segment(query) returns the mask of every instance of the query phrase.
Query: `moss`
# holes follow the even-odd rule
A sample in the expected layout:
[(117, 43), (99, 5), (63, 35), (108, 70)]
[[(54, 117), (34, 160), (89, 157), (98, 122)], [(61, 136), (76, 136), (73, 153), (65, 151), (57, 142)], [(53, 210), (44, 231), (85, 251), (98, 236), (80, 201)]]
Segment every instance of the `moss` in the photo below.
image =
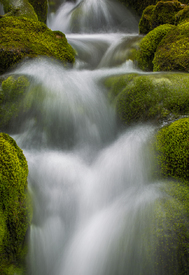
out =
[(172, 25), (168, 24), (164, 24), (166, 25), (162, 25), (156, 28), (150, 32), (143, 38), (139, 44), (139, 49), (137, 54), (136, 57), (138, 64), (139, 68), (145, 71), (153, 71), (153, 63), (154, 55), (158, 46), (161, 41), (172, 29), (173, 32), (176, 27)]
[[(138, 0), (118, 0), (122, 3), (128, 7), (131, 8), (136, 11), (136, 12), (140, 17), (147, 6), (148, 7), (150, 5), (156, 5), (158, 1), (159, 0), (142, 0), (144, 1)], [(182, 0), (181, 2), (184, 4), (189, 4), (189, 0)], [(163, 2), (165, 2), (170, 0), (162, 0), (164, 1), (160, 1)]]
[(0, 132), (0, 194), (1, 198), (0, 203), (0, 213), (3, 213), (3, 216), (5, 224), (2, 226), (6, 226), (6, 231), (3, 235), (1, 241), (2, 244), (0, 254), (0, 274), (11, 275), (15, 274), (15, 270), (21, 270), (22, 268), (25, 254), (24, 243), (26, 235), (27, 230), (31, 220), (31, 214), (30, 207), (28, 203), (29, 199), (27, 191), (27, 182), (28, 168), (26, 160), (21, 149), (17, 145), (15, 141), (8, 135)]
[(142, 16), (139, 23), (139, 33), (142, 34), (147, 34), (147, 33), (160, 25), (166, 24), (170, 24), (174, 25), (175, 21), (175, 16), (183, 7), (180, 2), (176, 1), (158, 1), (156, 5), (152, 5), (147, 7), (143, 12)]
[(160, 73), (162, 74), (143, 75), (133, 74), (111, 77), (105, 80), (105, 84), (109, 91), (109, 97), (111, 101), (115, 106), (118, 116), (124, 124), (129, 124), (138, 122), (151, 121), (155, 123), (162, 123), (162, 121), (172, 120), (177, 118), (180, 116), (189, 114), (189, 81), (188, 74), (184, 74)]
[(156, 271), (155, 274), (170, 274), (181, 275), (188, 274), (189, 270), (189, 230), (188, 232), (189, 224), (189, 188), (181, 183), (171, 182), (164, 182), (160, 188), (164, 195), (159, 199), (155, 201), (154, 215), (151, 221), (154, 226), (152, 230), (155, 238), (155, 248), (152, 254), (155, 254)]
[(178, 25), (175, 29), (171, 30), (162, 40), (158, 46), (155, 54), (153, 62), (154, 66), (154, 71), (184, 71), (188, 72), (189, 70), (189, 22), (186, 23)]
[(40, 22), (35, 22), (26, 18), (6, 17), (1, 19), (0, 20), (0, 57), (1, 61), (0, 68), (0, 73), (4, 72), (15, 64), (22, 60), (24, 58), (31, 58), (35, 57), (39, 55), (45, 55), (57, 59), (61, 61), (65, 64), (74, 62), (74, 55), (75, 53), (71, 46), (68, 43), (63, 33), (61, 38), (59, 34), (58, 38), (56, 32), (51, 31), (46, 25)]
[(156, 5), (151, 5), (149, 6), (143, 11), (142, 16), (139, 22), (139, 33), (142, 34), (146, 34), (153, 29), (152, 26), (152, 17), (155, 6)]
[(47, 0), (29, 0), (30, 3), (33, 7), (38, 17), (39, 21), (44, 22), (42, 23), (46, 23), (47, 17)]
[(25, 93), (28, 86), (29, 86), (29, 82), (27, 78), (23, 76), (15, 77), (17, 76), (9, 76), (7, 79), (2, 82), (2, 87), (0, 90), (0, 125), (1, 127), (5, 127), (9, 122), (12, 117), (16, 117), (22, 107), (22, 99)]
[(28, 1), (29, 0), (14, 0), (12, 1), (8, 0), (4, 0), (6, 1), (2, 1), (3, 7), (4, 5), (4, 10), (6, 14), (3, 16), (17, 16), (17, 17), (21, 16), (38, 21), (38, 18), (35, 12), (33, 7), (32, 6)]
[(183, 9), (178, 12), (175, 16), (175, 25), (177, 25), (181, 23), (187, 23), (185, 22), (189, 21), (189, 7), (185, 5)]
[(171, 125), (164, 127), (157, 133), (155, 147), (158, 153), (159, 153), (158, 158), (162, 174), (165, 176), (173, 177), (177, 179), (189, 180), (189, 166), (188, 162), (189, 156), (189, 118), (183, 118), (176, 121), (171, 124)]

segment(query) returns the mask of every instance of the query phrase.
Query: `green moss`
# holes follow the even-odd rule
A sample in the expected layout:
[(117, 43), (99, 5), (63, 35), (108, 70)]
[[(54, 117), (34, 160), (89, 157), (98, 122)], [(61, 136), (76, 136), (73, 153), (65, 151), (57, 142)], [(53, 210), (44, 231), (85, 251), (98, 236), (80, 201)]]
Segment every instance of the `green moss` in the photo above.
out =
[(154, 71), (184, 71), (188, 72), (189, 70), (189, 22), (186, 23), (178, 25), (175, 29), (171, 30), (162, 40), (160, 44), (158, 45), (154, 58), (153, 62), (154, 66)]
[(162, 184), (160, 188), (164, 195), (159, 198), (155, 203), (154, 214), (151, 221), (154, 226), (152, 230), (154, 237), (155, 250), (151, 253), (156, 255), (154, 256), (156, 265), (157, 274), (170, 274), (181, 275), (188, 274), (189, 270), (189, 230), (188, 232), (189, 224), (189, 188), (183, 184), (172, 182), (168, 182)]
[(45, 55), (59, 60), (65, 64), (74, 62), (74, 57), (75, 53), (71, 46), (68, 43), (64, 35), (64, 34), (57, 36), (56, 32), (51, 31), (45, 24), (24, 18), (8, 17), (0, 19), (0, 58), (1, 60), (0, 71), (1, 74), (24, 58), (32, 58), (40, 55), (45, 56)]
[(28, 168), (26, 160), (21, 149), (17, 145), (15, 141), (8, 135), (0, 132), (0, 198), (1, 196), (0, 205), (0, 213), (4, 213), (3, 214), (4, 221), (6, 225), (6, 232), (4, 233), (0, 242), (2, 244), (0, 252), (0, 273), (7, 275), (11, 274), (11, 275), (15, 274), (15, 269), (20, 270), (22, 269), (25, 254), (25, 250), (23, 248), (27, 230), (31, 220), (31, 212), (29, 204), (29, 199), (27, 191), (27, 182)]
[(111, 101), (115, 105), (118, 116), (124, 124), (129, 124), (138, 122), (151, 121), (156, 123), (160, 123), (163, 121), (171, 120), (177, 118), (182, 115), (189, 115), (189, 81), (188, 74), (182, 74), (162, 73), (160, 74), (143, 75), (137, 74), (130, 74), (111, 77), (105, 80), (105, 84), (109, 91), (109, 97)]
[(20, 16), (35, 20), (36, 21), (38, 21), (38, 18), (35, 12), (33, 7), (32, 6), (28, 1), (29, 0), (12, 0), (14, 1), (8, 0), (4, 0), (3, 2), (2, 0), (3, 7), (4, 5), (4, 10), (6, 14), (3, 16), (15, 16), (19, 17)]
[(0, 126), (3, 127), (7, 125), (12, 117), (16, 117), (18, 114), (22, 106), (22, 100), (28, 86), (29, 86), (29, 82), (27, 78), (23, 76), (16, 77), (10, 76), (7, 79), (2, 82), (2, 86), (0, 90)]
[(175, 16), (175, 25), (177, 25), (183, 23), (187, 23), (185, 22), (189, 21), (189, 8), (188, 6), (184, 6), (184, 8), (178, 12)]
[(140, 68), (145, 71), (152, 71), (153, 69), (153, 63), (154, 55), (158, 46), (161, 41), (172, 29), (173, 32), (176, 27), (172, 25), (168, 24), (164, 24), (166, 25), (162, 25), (156, 28), (150, 32), (143, 38), (139, 44), (139, 49), (136, 57), (137, 59), (138, 64), (139, 68)]
[(149, 6), (144, 10), (141, 18), (139, 22), (139, 33), (142, 34), (146, 34), (153, 29), (152, 24), (152, 17), (155, 6), (156, 5), (151, 5)]
[(42, 23), (46, 23), (47, 15), (47, 0), (28, 0), (33, 7), (38, 17), (39, 21), (44, 22)]
[(189, 180), (189, 166), (188, 162), (189, 158), (189, 118), (183, 118), (176, 121), (171, 124), (171, 125), (164, 127), (157, 133), (155, 147), (158, 153), (158, 158), (162, 174), (165, 176), (170, 176), (178, 179)]

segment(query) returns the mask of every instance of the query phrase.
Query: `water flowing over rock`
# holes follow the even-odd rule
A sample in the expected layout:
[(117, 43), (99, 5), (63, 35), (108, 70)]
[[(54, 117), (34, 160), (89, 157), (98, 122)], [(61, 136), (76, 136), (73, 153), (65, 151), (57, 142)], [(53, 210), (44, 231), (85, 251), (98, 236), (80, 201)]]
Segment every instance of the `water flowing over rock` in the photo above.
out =
[[(147, 74), (139, 69), (135, 62), (138, 45), (141, 38), (138, 34), (138, 22), (131, 12), (116, 1), (106, 0), (85, 0), (81, 1), (64, 1), (55, 14), (49, 15), (48, 26), (53, 29), (65, 32), (69, 43), (75, 50), (76, 60), (72, 68), (63, 66), (61, 62), (45, 57), (36, 58), (22, 63), (13, 71), (2, 76), (0, 94), (6, 97), (12, 93), (7, 88), (10, 82), (15, 89), (20, 78), (26, 83), (18, 101), (20, 106), (13, 115), (8, 114), (9, 122), (4, 126), (23, 150), (28, 161), (29, 171), (28, 181), (33, 197), (34, 213), (29, 238), (29, 252), (27, 258), (27, 274), (32, 275), (146, 275), (189, 274), (189, 263), (188, 241), (189, 237), (189, 190), (188, 186), (169, 179), (164, 179), (159, 170), (155, 156), (161, 153), (157, 148), (157, 124), (151, 124), (148, 119), (132, 121), (128, 127), (121, 123), (115, 105), (124, 105), (129, 109), (136, 110), (135, 118), (144, 117), (148, 111), (155, 112), (155, 120), (160, 113), (164, 119), (167, 113), (162, 102), (168, 86), (167, 106), (179, 98), (179, 86), (176, 92), (170, 84), (172, 78), (177, 86), (178, 74), (173, 78), (169, 75)], [(182, 106), (186, 107), (185, 112), (176, 113), (185, 116), (188, 108), (184, 97), (188, 92), (184, 84), (185, 75), (180, 75), (180, 84), (183, 88)], [(141, 95), (140, 90), (144, 91), (145, 99)], [(158, 93), (158, 84), (161, 88), (161, 93)], [(154, 104), (154, 94), (157, 100)]]

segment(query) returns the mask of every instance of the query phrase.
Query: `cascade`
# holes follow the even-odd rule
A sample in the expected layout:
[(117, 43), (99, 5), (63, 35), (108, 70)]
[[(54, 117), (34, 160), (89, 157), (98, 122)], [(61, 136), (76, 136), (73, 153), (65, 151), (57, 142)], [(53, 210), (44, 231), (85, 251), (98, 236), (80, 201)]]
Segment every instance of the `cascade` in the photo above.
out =
[(29, 187), (33, 197), (34, 212), (29, 237), (29, 251), (27, 259), (28, 275), (132, 275), (173, 274), (177, 270), (176, 255), (172, 254), (174, 265), (167, 268), (168, 256), (158, 267), (157, 262), (163, 249), (157, 245), (158, 241), (154, 234), (154, 213), (157, 201), (161, 199), (166, 200), (166, 196), (161, 190), (162, 182), (151, 182), (151, 173), (153, 161), (148, 144), (149, 139), (153, 136), (155, 129), (152, 125), (141, 125), (125, 129), (121, 127), (117, 121), (115, 111), (107, 99), (106, 90), (102, 84), (103, 79), (109, 76), (134, 72), (141, 73), (129, 58), (129, 49), (134, 45), (138, 38), (138, 20), (126, 9), (116, 1), (108, 0), (80, 0), (72, 2), (64, 1), (55, 14), (50, 16), (48, 22), (50, 29), (64, 31), (69, 42), (76, 50), (77, 56), (74, 68), (64, 68), (60, 63), (44, 58), (38, 59), (21, 64), (14, 72), (16, 75), (23, 74), (29, 77), (31, 83), (26, 94), (32, 107), (27, 116), (18, 118), (16, 126), (17, 132), (13, 137), (24, 151), (29, 167)]

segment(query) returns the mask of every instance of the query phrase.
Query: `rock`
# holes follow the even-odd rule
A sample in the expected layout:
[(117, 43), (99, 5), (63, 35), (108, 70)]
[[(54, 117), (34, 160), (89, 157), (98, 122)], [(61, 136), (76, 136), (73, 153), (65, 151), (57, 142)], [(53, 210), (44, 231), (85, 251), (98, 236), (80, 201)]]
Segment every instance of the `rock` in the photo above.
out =
[(183, 115), (189, 115), (189, 78), (187, 74), (181, 73), (164, 73), (144, 75), (134, 73), (136, 74), (129, 74), (110, 77), (105, 80), (105, 84), (109, 91), (109, 96), (110, 100), (115, 106), (119, 119), (125, 124), (131, 124), (141, 122), (152, 122), (158, 124), (167, 121), (171, 121)]
[(146, 8), (143, 12), (142, 16), (139, 23), (139, 33), (142, 34), (147, 34), (147, 33), (160, 25), (166, 24), (170, 24), (174, 25), (175, 21), (175, 17), (178, 12), (184, 8), (180, 2), (178, 1), (160, 1), (155, 5), (151, 5)]
[(12, 117), (16, 117), (20, 111), (20, 109), (23, 109), (22, 100), (26, 91), (26, 89), (29, 85), (29, 82), (27, 78), (23, 76), (18, 76), (20, 77), (14, 76), (9, 76), (8, 78), (2, 81), (2, 83), (0, 91), (0, 127), (2, 128), (8, 126), (9, 122)]
[(154, 56), (153, 63), (153, 71), (182, 71), (189, 72), (189, 42), (188, 38), (189, 34), (189, 22), (185, 22), (187, 23), (180, 24), (175, 28), (171, 30), (167, 34), (161, 41), (158, 46)]
[(136, 53), (136, 57), (138, 64), (139, 68), (145, 71), (153, 71), (153, 64), (154, 56), (158, 46), (164, 37), (165, 37), (172, 29), (174, 33), (175, 26), (168, 24), (163, 24), (165, 25), (158, 26), (158, 27), (151, 31), (140, 41), (139, 45), (139, 49), (137, 55)]
[(75, 53), (71, 46), (68, 43), (66, 38), (64, 34), (60, 32), (52, 31), (44, 24), (38, 21), (38, 22), (25, 18), (19, 18), (9, 16), (11, 17), (4, 17), (0, 19), (0, 61), (1, 59), (0, 68), (0, 74), (4, 73), (8, 69), (25, 58), (31, 58), (36, 57), (41, 55), (51, 57), (57, 59), (61, 61), (66, 65), (68, 63), (73, 63), (75, 59)]
[(16, 143), (8, 134), (0, 133), (0, 195), (1, 193), (0, 202), (0, 270), (0, 274), (7, 275), (21, 274), (24, 264), (24, 258), (26, 255), (26, 248), (25, 241), (26, 235), (31, 219), (31, 206), (27, 188), (27, 183), (28, 169), (27, 162), (23, 153)]
[(172, 177), (181, 180), (185, 181), (189, 181), (189, 166), (188, 162), (189, 158), (189, 118), (182, 118), (159, 130), (156, 136), (155, 148), (158, 153), (158, 158), (161, 171), (162, 174), (167, 177)]
[(47, 0), (28, 0), (29, 2), (33, 7), (38, 17), (38, 20), (44, 23), (46, 23), (47, 17), (47, 8), (48, 10), (47, 6), (48, 8)]
[(2, 3), (4, 8), (4, 12), (7, 13), (3, 16), (15, 16), (19, 17), (20, 16), (35, 20), (36, 21), (38, 21), (38, 18), (35, 12), (33, 6), (27, 1), (29, 0), (0, 0), (0, 3)]

